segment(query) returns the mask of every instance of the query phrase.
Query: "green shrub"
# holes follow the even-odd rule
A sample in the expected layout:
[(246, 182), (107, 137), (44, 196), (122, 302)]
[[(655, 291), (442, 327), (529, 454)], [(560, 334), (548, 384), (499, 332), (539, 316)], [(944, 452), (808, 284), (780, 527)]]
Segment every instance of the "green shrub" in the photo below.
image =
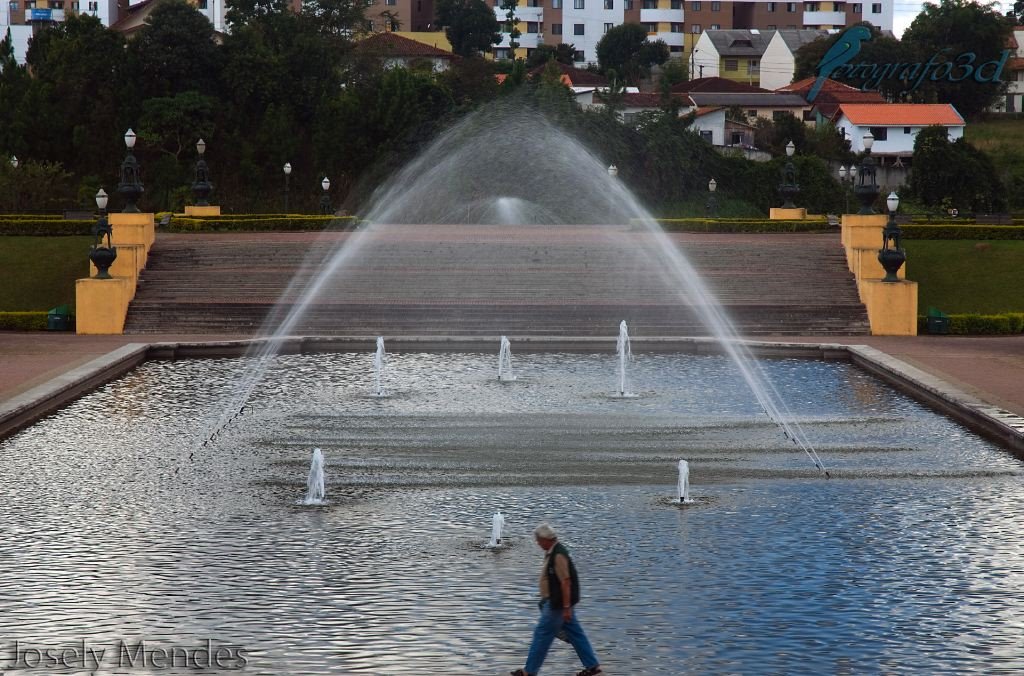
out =
[(0, 330), (34, 331), (35, 330), (46, 330), (48, 322), (48, 315), (47, 311), (25, 311), (23, 312), (0, 312)]
[(228, 218), (200, 218), (174, 217), (163, 230), (170, 232), (216, 232), (239, 231), (317, 231), (327, 229), (342, 229), (350, 227), (354, 224), (355, 219), (351, 217), (313, 216), (292, 216), (266, 218), (259, 216)]
[(748, 233), (820, 232), (825, 231), (834, 231), (838, 229), (820, 220), (807, 220), (793, 221), (754, 219), (707, 219), (694, 218), (690, 219), (657, 219), (658, 223), (666, 232)]
[(909, 224), (901, 226), (905, 239), (922, 240), (1024, 240), (1024, 226), (990, 225), (970, 225), (960, 224), (952, 225), (930, 224)]
[(90, 235), (95, 222), (91, 220), (65, 220), (61, 218), (25, 218), (18, 216), (16, 217), (0, 217), (0, 235), (39, 236), (57, 236)]

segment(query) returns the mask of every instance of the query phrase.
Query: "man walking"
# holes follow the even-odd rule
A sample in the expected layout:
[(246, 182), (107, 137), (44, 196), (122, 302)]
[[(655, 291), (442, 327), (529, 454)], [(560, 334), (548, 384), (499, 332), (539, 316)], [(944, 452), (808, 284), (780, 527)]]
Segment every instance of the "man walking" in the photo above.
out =
[(579, 584), (577, 572), (566, 547), (558, 542), (557, 535), (550, 525), (542, 523), (534, 531), (536, 542), (546, 552), (539, 583), (541, 601), (539, 605), (541, 615), (536, 627), (525, 667), (512, 672), (512, 676), (533, 676), (538, 673), (556, 635), (564, 634), (564, 638), (572, 645), (585, 668), (576, 676), (595, 676), (603, 673), (598, 660), (584, 632), (575, 615), (574, 606), (579, 602)]

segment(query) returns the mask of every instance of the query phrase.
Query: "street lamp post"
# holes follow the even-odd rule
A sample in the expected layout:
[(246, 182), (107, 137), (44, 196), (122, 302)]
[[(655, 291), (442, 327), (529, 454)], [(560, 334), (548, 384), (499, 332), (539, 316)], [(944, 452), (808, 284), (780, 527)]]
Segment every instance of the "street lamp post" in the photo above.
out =
[(859, 173), (859, 181), (854, 190), (855, 194), (861, 203), (860, 215), (875, 215), (873, 205), (880, 191), (876, 181), (876, 171), (874, 161), (871, 154), (874, 138), (870, 131), (864, 135), (863, 140), (865, 155), (862, 161)]
[(136, 203), (145, 190), (141, 180), (141, 174), (139, 165), (133, 153), (133, 149), (137, 138), (133, 130), (129, 129), (125, 134), (124, 139), (127, 149), (127, 154), (121, 166), (120, 173), (120, 179), (117, 191), (125, 199), (125, 206), (121, 212), (125, 213), (140, 213)]
[(284, 210), (286, 214), (289, 212), (289, 199), (290, 177), (292, 171), (292, 167), (290, 163), (284, 163), (283, 170), (285, 176), (284, 199)]
[(857, 169), (856, 165), (851, 164), (849, 168), (844, 165), (841, 166), (839, 170), (839, 176), (843, 189), (845, 201), (845, 208), (844, 213), (849, 213), (849, 204), (850, 186), (852, 186), (857, 176)]
[(901, 243), (902, 232), (896, 220), (896, 214), (899, 204), (899, 198), (895, 192), (891, 192), (886, 201), (889, 214), (888, 220), (883, 233), (883, 246), (878, 255), (878, 260), (885, 270), (887, 275), (881, 281), (889, 283), (900, 282), (897, 273), (906, 260), (906, 254)]
[(708, 184), (709, 193), (706, 204), (706, 212), (709, 217), (713, 218), (717, 217), (717, 204), (716, 195), (717, 183), (715, 179), (711, 178)]
[(325, 215), (329, 215), (333, 213), (329, 192), (331, 183), (328, 177), (324, 177), (321, 183), (324, 192), (321, 198), (320, 207), (321, 214)]
[(204, 207), (209, 206), (208, 198), (214, 186), (210, 180), (210, 171), (204, 157), (206, 146), (204, 140), (200, 138), (196, 145), (198, 156), (195, 171), (195, 181), (192, 186), (192, 190), (195, 196), (196, 202), (196, 206)]
[(799, 186), (796, 181), (796, 170), (792, 160), (795, 150), (795, 144), (790, 140), (786, 146), (787, 161), (784, 166), (783, 173), (783, 182), (779, 185), (779, 190), (784, 199), (782, 208), (787, 209), (796, 209), (793, 199), (799, 192)]
[[(90, 251), (89, 257), (97, 269), (96, 279), (110, 279), (109, 269), (117, 257), (117, 249), (111, 244), (112, 231), (107, 214), (108, 195), (101, 187), (95, 197), (99, 212), (97, 222), (93, 228), (94, 242)], [(106, 244), (102, 243), (105, 236)]]
[[(17, 180), (12, 180), (12, 206), (15, 214), (18, 212), (18, 184)], [(20, 162), (16, 155), (12, 155), (10, 158), (10, 163), (13, 169), (17, 170)]]

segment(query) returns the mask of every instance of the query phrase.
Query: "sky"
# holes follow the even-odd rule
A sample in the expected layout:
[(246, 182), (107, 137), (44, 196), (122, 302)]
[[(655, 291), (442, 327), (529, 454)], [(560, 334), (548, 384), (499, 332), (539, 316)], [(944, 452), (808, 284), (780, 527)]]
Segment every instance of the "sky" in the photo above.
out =
[[(902, 33), (906, 29), (921, 10), (923, 3), (914, 2), (911, 0), (894, 0), (895, 4), (894, 11), (894, 25), (893, 32), (898, 37), (902, 37)], [(1005, 0), (1005, 2), (1000, 2), (993, 0), (988, 1), (982, 0), (982, 4), (987, 4), (995, 6), (996, 10), (1003, 13), (1012, 7), (1013, 0)], [(935, 4), (938, 4), (938, 0), (933, 0)]]

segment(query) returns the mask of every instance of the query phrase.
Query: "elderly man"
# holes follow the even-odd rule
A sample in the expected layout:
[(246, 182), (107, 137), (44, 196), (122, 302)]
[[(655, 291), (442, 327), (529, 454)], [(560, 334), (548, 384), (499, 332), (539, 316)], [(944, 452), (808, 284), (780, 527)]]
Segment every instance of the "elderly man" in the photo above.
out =
[(554, 638), (558, 635), (572, 644), (585, 668), (576, 676), (593, 676), (603, 673), (598, 660), (581, 626), (575, 617), (574, 606), (579, 602), (579, 583), (576, 570), (566, 547), (558, 542), (557, 535), (550, 525), (542, 523), (534, 531), (536, 542), (546, 552), (539, 583), (541, 601), (539, 605), (541, 616), (536, 627), (525, 668), (512, 672), (512, 676), (533, 676), (538, 673)]

